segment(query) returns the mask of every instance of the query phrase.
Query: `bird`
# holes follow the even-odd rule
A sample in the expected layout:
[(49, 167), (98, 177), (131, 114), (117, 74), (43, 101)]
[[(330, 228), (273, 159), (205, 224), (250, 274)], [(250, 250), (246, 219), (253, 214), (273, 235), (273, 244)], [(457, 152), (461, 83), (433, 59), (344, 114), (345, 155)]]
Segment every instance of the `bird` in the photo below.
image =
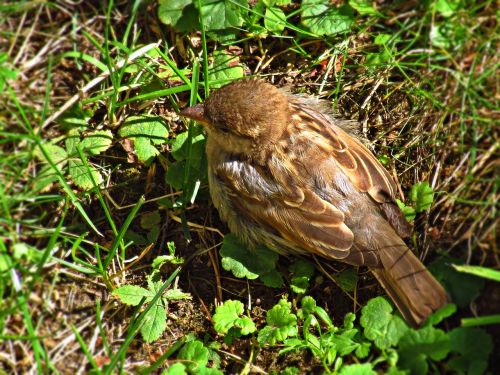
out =
[(431, 314), (450, 302), (447, 292), (405, 243), (403, 239), (411, 235), (412, 229), (396, 202), (397, 188), (391, 176), (353, 130), (357, 123), (334, 115), (321, 100), (314, 97), (293, 94), (257, 78), (247, 78), (234, 81), (216, 90), (203, 102), (182, 110), (179, 115), (200, 123), (205, 130), (207, 138), (208, 181), (211, 198), (221, 218), (235, 235), (252, 250), (263, 245), (276, 252), (286, 255), (312, 255), (353, 265), (368, 267), (408, 323), (414, 327), (420, 327)]

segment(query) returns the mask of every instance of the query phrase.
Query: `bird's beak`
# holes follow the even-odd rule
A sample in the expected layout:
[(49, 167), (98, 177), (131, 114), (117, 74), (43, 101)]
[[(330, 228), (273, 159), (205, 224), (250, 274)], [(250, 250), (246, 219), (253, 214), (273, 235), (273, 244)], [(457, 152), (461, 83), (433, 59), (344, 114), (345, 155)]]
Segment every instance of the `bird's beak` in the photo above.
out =
[(186, 108), (179, 113), (180, 116), (186, 117), (200, 123), (204, 125), (208, 125), (208, 120), (205, 118), (204, 113), (204, 105), (200, 103), (194, 106)]

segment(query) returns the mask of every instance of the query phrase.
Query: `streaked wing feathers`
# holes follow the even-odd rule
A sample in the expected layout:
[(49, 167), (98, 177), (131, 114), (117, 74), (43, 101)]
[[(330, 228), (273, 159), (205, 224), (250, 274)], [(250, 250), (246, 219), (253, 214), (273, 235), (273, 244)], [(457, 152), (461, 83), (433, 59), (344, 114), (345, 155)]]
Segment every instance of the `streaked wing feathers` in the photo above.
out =
[(279, 182), (282, 176), (275, 178), (273, 171), (256, 168), (247, 163), (236, 161), (231, 161), (220, 164), (216, 171), (216, 176), (229, 189), (231, 203), (241, 211), (247, 214), (256, 221), (266, 226), (270, 226), (279, 232), (281, 236), (297, 247), (305, 249), (317, 254), (330, 258), (342, 259), (346, 258), (353, 243), (353, 232), (345, 225), (343, 213), (330, 203), (322, 199), (312, 191), (301, 189), (295, 185), (284, 185)]
[(329, 118), (298, 102), (292, 104), (296, 112), (301, 114), (295, 116), (294, 121), (300, 121), (303, 125), (312, 126), (315, 132), (320, 132), (328, 142), (319, 142), (318, 147), (331, 153), (351, 182), (359, 191), (368, 193), (373, 200), (378, 203), (384, 216), (399, 235), (404, 238), (411, 234), (411, 226), (406, 220), (403, 213), (396, 204), (396, 185), (388, 172), (378, 161), (375, 157), (362, 143), (335, 124), (335, 119)]

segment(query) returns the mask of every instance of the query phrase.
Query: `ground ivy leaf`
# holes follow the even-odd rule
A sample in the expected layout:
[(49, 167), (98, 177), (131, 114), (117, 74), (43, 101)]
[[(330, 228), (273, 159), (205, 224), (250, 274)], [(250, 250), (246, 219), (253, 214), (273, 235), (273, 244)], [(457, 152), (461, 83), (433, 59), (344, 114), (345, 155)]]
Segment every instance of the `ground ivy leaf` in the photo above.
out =
[(339, 285), (342, 289), (343, 290), (347, 292), (353, 292), (356, 287), (358, 280), (358, 273), (352, 268), (348, 268), (341, 273), (337, 279), (337, 281)]
[(371, 363), (367, 363), (365, 364), (355, 364), (347, 365), (342, 367), (339, 373), (339, 375), (374, 375), (378, 374), (373, 370)]
[(120, 128), (118, 132), (121, 137), (133, 140), (135, 151), (139, 160), (147, 164), (151, 162), (152, 160), (159, 152), (154, 146), (166, 142), (168, 135), (168, 129), (164, 121), (160, 116), (148, 115), (140, 115), (136, 116), (131, 116), (126, 119)]
[(369, 301), (366, 306), (363, 307), (360, 322), (364, 329), (364, 333), (365, 337), (374, 342), (377, 347), (381, 349), (385, 349), (397, 345), (400, 339), (407, 331), (409, 329), (405, 322), (398, 316), (392, 314), (393, 309), (389, 302), (384, 297), (376, 297)]
[(217, 88), (222, 86), (231, 81), (244, 77), (244, 71), (243, 66), (239, 65), (239, 61), (238, 57), (230, 54), (224, 51), (215, 51), (213, 55), (213, 62), (209, 70), (209, 75), (211, 83), (211, 87)]
[(294, 292), (300, 294), (304, 294), (309, 286), (310, 280), (314, 274), (315, 267), (312, 263), (304, 259), (300, 259), (290, 265), (289, 270), (293, 276), (291, 280), (291, 287)]
[(101, 175), (94, 167), (90, 165), (86, 166), (82, 160), (78, 159), (70, 159), (69, 162), (69, 172), (72, 179), (75, 184), (82, 189), (88, 190), (94, 187), (94, 181), (96, 185), (102, 184), (103, 180)]
[(451, 266), (456, 263), (458, 264), (464, 262), (457, 259), (451, 258), (442, 258), (429, 265), (429, 269), (443, 284), (448, 292), (450, 293), (452, 301), (459, 307), (465, 307), (474, 299), (478, 296), (485, 283), (484, 279), (471, 275), (458, 272)]
[(152, 342), (158, 339), (162, 334), (165, 330), (167, 325), (166, 323), (167, 317), (165, 309), (161, 303), (157, 303), (153, 306), (152, 306), (144, 318), (144, 322), (141, 328), (141, 334), (144, 340), (148, 343)]
[(430, 208), (433, 202), (434, 198), (434, 192), (427, 181), (424, 181), (413, 185), (411, 190), (409, 194), (409, 198), (413, 205), (417, 213), (423, 212)]
[(391, 39), (392, 35), (383, 33), (379, 33), (374, 39), (374, 44), (379, 45), (386, 45), (389, 40)]
[(256, 331), (256, 327), (254, 322), (248, 317), (245, 316), (237, 320), (236, 325), (241, 328), (241, 334), (243, 335), (247, 335)]
[(239, 301), (231, 300), (227, 300), (222, 305), (217, 307), (215, 313), (213, 317), (215, 330), (220, 333), (225, 334), (233, 327), (236, 321), (244, 311), (244, 305)]
[(457, 373), (464, 373), (472, 375), (479, 375), (485, 373), (488, 365), (488, 360), (493, 348), (493, 344), (492, 337), (482, 329), (465, 327), (458, 327), (449, 332), (451, 350), (457, 354), (447, 364), (448, 369)]
[(175, 288), (171, 289), (168, 289), (163, 296), (164, 299), (169, 300), (188, 300), (192, 298), (191, 294), (189, 293), (183, 292), (181, 289)]
[(187, 364), (189, 370), (194, 371), (201, 367), (205, 367), (208, 362), (210, 354), (208, 348), (206, 348), (200, 340), (194, 340), (187, 343), (183, 346), (179, 352), (178, 359), (183, 359), (189, 361)]
[(454, 314), (457, 310), (456, 305), (449, 303), (433, 313), (433, 314), (429, 316), (426, 322), (426, 325), (436, 325), (440, 323), (441, 321)]
[(165, 181), (175, 189), (179, 190), (183, 188), (184, 175), (185, 165), (186, 165), (185, 161), (179, 161), (171, 164), (166, 172), (165, 177)]
[(92, 155), (97, 155), (103, 152), (109, 148), (112, 142), (113, 136), (112, 132), (109, 130), (97, 130), (97, 131), (86, 133), (83, 138), (80, 142), (83, 152)]
[(378, 10), (374, 8), (372, 0), (349, 0), (348, 2), (350, 6), (356, 10), (359, 14), (364, 15), (369, 15), (382, 16), (382, 15)]
[(288, 302), (282, 299), (280, 302), (267, 312), (266, 317), (267, 326), (260, 330), (258, 337), (259, 344), (263, 345), (268, 344), (272, 346), (278, 341), (283, 342), (286, 338), (298, 335), (297, 334), (297, 316), (291, 312), (291, 303)]
[(232, 272), (235, 277), (241, 278), (245, 277), (249, 279), (255, 279), (261, 275), (268, 273), (274, 268), (278, 258), (277, 254), (265, 248), (260, 247), (252, 251), (248, 250), (233, 234), (227, 234), (224, 238), (220, 253), (222, 257), (222, 265), (225, 270)]
[(192, 0), (159, 0), (158, 5), (158, 17), (162, 23), (173, 26), (178, 32), (187, 32), (196, 30), (199, 26), (198, 17), (198, 11), (195, 7)]
[[(248, 4), (246, 0), (205, 0), (201, 2), (201, 12), (203, 16), (203, 23), (206, 30), (209, 31), (222, 30), (233, 27), (239, 27), (244, 23), (241, 14), (242, 8), (248, 8)], [(194, 6), (198, 7), (197, 1)]]
[(259, 275), (259, 279), (267, 286), (273, 288), (278, 288), (282, 286), (283, 286), (284, 281), (282, 276), (275, 268), (271, 270), (263, 273)]
[(150, 229), (159, 225), (161, 221), (161, 217), (159, 212), (157, 209), (153, 211), (142, 214), (140, 220), (140, 224), (141, 228), (146, 229)]
[(458, 9), (460, 9), (463, 5), (463, 1), (461, 0), (438, 0), (434, 2), (433, 3), (433, 4), (436, 10), (444, 17), (450, 17), (454, 15)]
[(120, 299), (122, 303), (129, 305), (136, 306), (140, 303), (143, 298), (150, 299), (154, 297), (154, 294), (150, 291), (144, 288), (134, 285), (126, 285), (115, 289), (112, 294), (116, 296)]
[[(188, 146), (187, 142), (188, 138), (188, 131), (181, 133), (177, 135), (175, 139), (172, 143), (171, 155), (178, 161), (186, 160), (188, 156)], [(193, 135), (192, 140), (190, 160), (195, 164), (199, 162), (204, 154), (205, 150), (205, 145), (206, 141), (205, 136), (201, 133)], [(198, 132), (198, 127), (195, 127), (195, 132)]]
[(416, 212), (414, 208), (410, 206), (408, 206), (400, 200), (398, 199), (396, 199), (396, 203), (403, 213), (407, 221), (410, 222), (414, 220), (416, 216)]
[(428, 373), (428, 358), (438, 361), (444, 359), (448, 354), (450, 350), (450, 340), (448, 336), (444, 331), (435, 328), (431, 326), (428, 326), (418, 330), (408, 330), (399, 343), (399, 353), (398, 368), (410, 370), (411, 374), (423, 375)]
[(355, 351), (355, 355), (360, 359), (366, 358), (369, 354), (370, 353), (371, 343), (367, 341), (363, 341), (365, 342), (361, 342)]
[[(52, 161), (61, 173), (62, 169), (66, 163), (68, 156), (66, 150), (59, 146), (55, 145), (51, 143), (43, 143), (43, 147), (45, 151), (49, 156)], [(45, 163), (49, 163), (38, 146), (34, 152), (35, 156), (41, 161)]]
[(183, 363), (177, 362), (168, 367), (168, 368), (161, 373), (163, 375), (188, 375), (187, 368)]
[(279, 8), (274, 7), (266, 8), (264, 19), (264, 24), (266, 29), (273, 33), (280, 35), (283, 31), (285, 27), (286, 17), (284, 12)]
[(347, 3), (339, 7), (332, 6), (329, 0), (303, 0), (301, 16), (302, 22), (310, 31), (318, 35), (328, 35), (330, 36), (349, 31), (354, 20), (353, 8), (351, 8)]

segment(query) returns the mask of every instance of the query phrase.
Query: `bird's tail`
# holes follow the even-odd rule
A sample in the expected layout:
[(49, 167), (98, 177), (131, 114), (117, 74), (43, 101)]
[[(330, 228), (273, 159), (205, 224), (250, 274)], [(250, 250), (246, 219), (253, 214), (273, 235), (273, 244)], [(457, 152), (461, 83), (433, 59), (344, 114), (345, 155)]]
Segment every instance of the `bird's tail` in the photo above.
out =
[[(399, 237), (389, 239), (385, 237), (386, 245), (379, 248), (379, 255), (383, 267), (370, 269), (391, 298), (407, 322), (416, 327), (420, 326), (427, 318), (431, 314), (449, 302), (448, 295), (440, 283), (436, 280), (422, 263), (403, 242)], [(386, 244), (392, 241), (392, 245)]]

